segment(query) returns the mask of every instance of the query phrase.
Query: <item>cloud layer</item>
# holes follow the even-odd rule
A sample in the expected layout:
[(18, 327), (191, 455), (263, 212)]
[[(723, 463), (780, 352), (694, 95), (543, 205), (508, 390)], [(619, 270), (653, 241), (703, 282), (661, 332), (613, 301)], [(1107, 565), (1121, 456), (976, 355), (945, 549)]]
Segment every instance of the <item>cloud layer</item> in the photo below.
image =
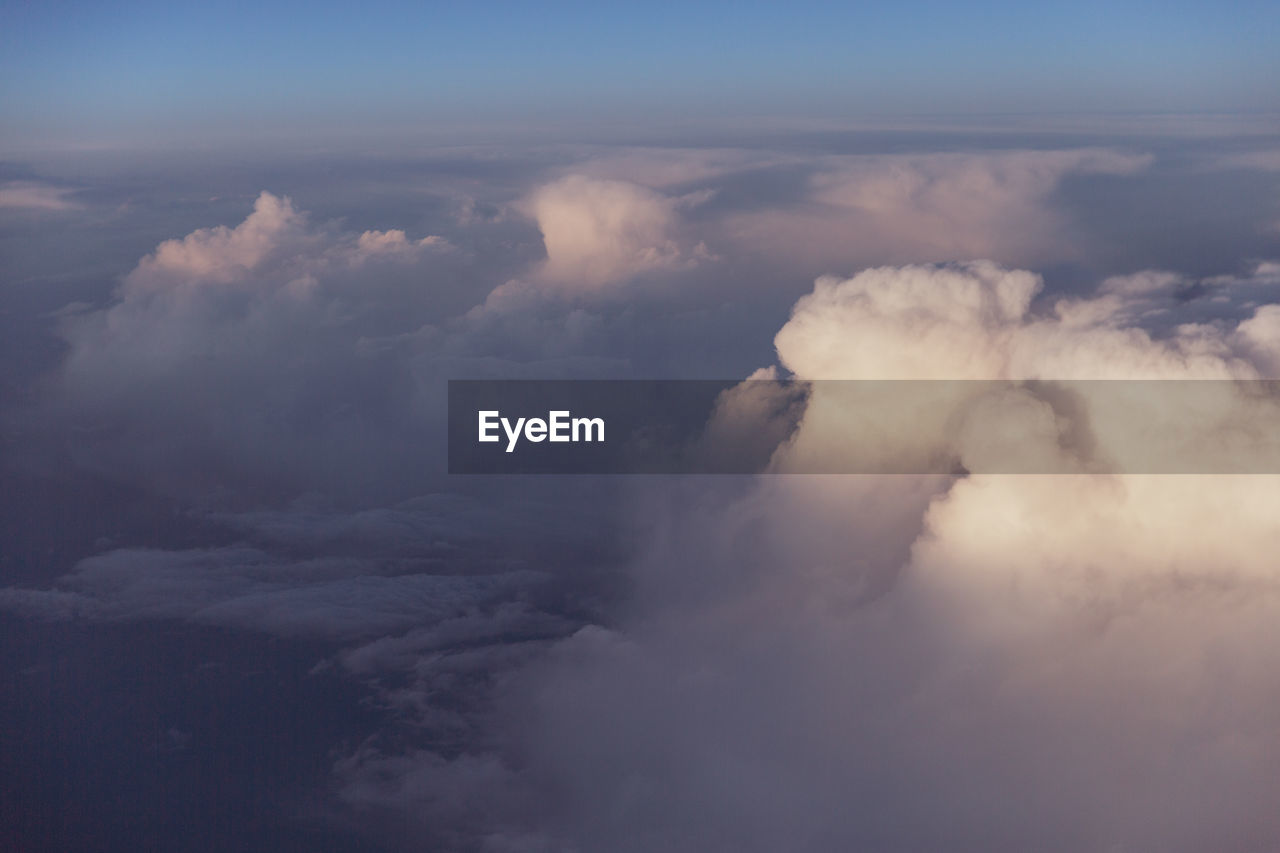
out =
[[(585, 630), (560, 645), (531, 689), (539, 766), (565, 792), (563, 825), (576, 846), (631, 850), (674, 849), (1022, 849), (1249, 850), (1280, 831), (1265, 802), (1275, 788), (1279, 744), (1269, 711), (1280, 697), (1269, 627), (1280, 614), (1275, 562), (1280, 477), (990, 476), (911, 478), (769, 479), (728, 502), (709, 485), (662, 515), (672, 527), (639, 567), (648, 605), (616, 631)], [(1162, 340), (1124, 322), (1123, 293), (1143, 299), (1151, 287), (1111, 282), (1095, 297), (1057, 304), (1047, 316), (1028, 311), (1040, 280), (1030, 273), (976, 263), (943, 267), (882, 268), (819, 283), (778, 336), (779, 360), (802, 377), (1255, 376), (1267, 365), (1249, 358), (1241, 327), (1186, 328)], [(845, 416), (813, 398), (790, 453), (836, 451)], [(894, 435), (901, 442), (955, 442), (957, 435), (904, 423)]]
[[(382, 174), (402, 204), (392, 214), (372, 195), (345, 220), (347, 198), (318, 205), (319, 192), (262, 193), (220, 221), (211, 213), (132, 254), (115, 286), (58, 311), (58, 368), (30, 388), (31, 404), (4, 417), (14, 463), (34, 483), (109, 482), (155, 498), (163, 511), (124, 534), (104, 507), (80, 550), (50, 558), (42, 540), (14, 554), (48, 565), (0, 589), (0, 611), (81, 631), (156, 625), (168, 635), (211, 627), (301, 649), (313, 681), (331, 678), (358, 690), (367, 716), (322, 746), (324, 817), (398, 849), (513, 850), (1258, 850), (1279, 839), (1276, 624), (1277, 477), (1118, 476), (1126, 458), (1105, 400), (1027, 391), (923, 400), (918, 411), (848, 404), (822, 392), (782, 399), (727, 395), (715, 426), (732, 430), (762, 411), (798, 416), (799, 428), (773, 457), (780, 474), (847, 452), (948, 458), (957, 472), (989, 470), (993, 455), (1032, 454), (1061, 476), (762, 477), (615, 481), (451, 478), (442, 471), (444, 379), (452, 377), (725, 376), (892, 379), (1254, 379), (1280, 376), (1280, 276), (1270, 254), (1242, 252), (1224, 275), (1112, 259), (1095, 249), (1110, 205), (1167, 163), (1106, 143), (1071, 149), (913, 147), (909, 135), (868, 154), (861, 136), (814, 154), (817, 135), (775, 149), (539, 149), (518, 167), (498, 156), (446, 153), (447, 197), (431, 199), (412, 164)], [(1253, 440), (1274, 421), (1274, 402), (1246, 399), (1227, 383), (1209, 414), (1171, 406), (1156, 424), (1179, 453)], [(1087, 222), (1066, 198), (1083, 187), (1106, 188)], [(788, 431), (759, 428), (750, 438), (773, 448)], [(853, 418), (879, 438), (849, 446)]]
[(1069, 176), (1094, 174), (1127, 175), (1149, 166), (1151, 157), (1111, 150), (1080, 149), (1059, 151), (1016, 151), (831, 157), (809, 178), (806, 197), (792, 208), (740, 214), (729, 221), (728, 231), (739, 242), (767, 247), (792, 256), (803, 254), (831, 265), (918, 261), (942, 261), (986, 256), (1014, 263), (1071, 258), (1068, 238), (1073, 225), (1048, 204), (1051, 195)]
[(21, 210), (45, 212), (59, 212), (78, 209), (81, 206), (67, 197), (72, 194), (73, 190), (30, 181), (12, 181), (0, 185), (0, 208), (11, 208)]

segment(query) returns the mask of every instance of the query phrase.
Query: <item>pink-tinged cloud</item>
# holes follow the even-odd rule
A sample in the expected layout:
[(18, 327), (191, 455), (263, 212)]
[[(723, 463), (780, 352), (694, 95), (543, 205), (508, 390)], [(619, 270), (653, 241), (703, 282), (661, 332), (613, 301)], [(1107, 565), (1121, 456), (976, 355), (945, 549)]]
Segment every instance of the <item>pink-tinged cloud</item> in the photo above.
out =
[[(1076, 838), (1072, 849), (1248, 850), (1253, 840), (1280, 838), (1280, 821), (1270, 804), (1280, 783), (1280, 740), (1273, 711), (1280, 701), (1280, 653), (1272, 640), (1279, 615), (1280, 477), (1064, 475), (1034, 476), (765, 478), (738, 495), (718, 482), (695, 485), (683, 496), (664, 483), (651, 507), (659, 535), (633, 568), (639, 604), (612, 629), (588, 628), (562, 643), (529, 677), (525, 702), (505, 709), (530, 719), (519, 771), (554, 788), (564, 845), (593, 849), (1035, 849), (1051, 839)], [(1148, 299), (1165, 277), (1154, 274), (1110, 282), (1096, 294), (1033, 311), (1038, 275), (981, 263), (877, 269), (821, 281), (778, 335), (779, 361), (800, 377), (914, 378), (963, 377), (1249, 378), (1273, 374), (1252, 348), (1280, 345), (1270, 306), (1239, 325), (1184, 327), (1159, 337), (1131, 323), (1127, 301)], [(978, 415), (970, 429), (907, 420), (886, 431), (887, 450), (990, 452), (990, 438), (1057, 441), (1059, 424), (1031, 398), (955, 399), (954, 411)], [(828, 405), (815, 387), (791, 452), (841, 452), (851, 413)], [(741, 395), (734, 407), (778, 404)], [(1239, 414), (1258, 413), (1237, 399)], [(509, 768), (504, 786), (522, 778)]]
[(1072, 174), (1129, 174), (1147, 167), (1151, 157), (1102, 149), (850, 156), (829, 158), (809, 182), (807, 197), (791, 205), (731, 216), (725, 226), (726, 237), (745, 249), (834, 266), (953, 260), (958, 258), (991, 257), (1010, 264), (1073, 257), (1071, 223), (1052, 207), (1051, 196), (1063, 179)]
[(81, 205), (68, 198), (74, 191), (33, 182), (15, 181), (0, 185), (0, 208), (7, 208), (32, 211), (59, 212), (80, 209)]
[(572, 175), (537, 189), (524, 204), (536, 222), (546, 244), (547, 260), (537, 275), (544, 281), (573, 288), (594, 289), (647, 273), (687, 269), (710, 255), (702, 243), (691, 245), (681, 235), (679, 211), (682, 199), (667, 197), (637, 184)]

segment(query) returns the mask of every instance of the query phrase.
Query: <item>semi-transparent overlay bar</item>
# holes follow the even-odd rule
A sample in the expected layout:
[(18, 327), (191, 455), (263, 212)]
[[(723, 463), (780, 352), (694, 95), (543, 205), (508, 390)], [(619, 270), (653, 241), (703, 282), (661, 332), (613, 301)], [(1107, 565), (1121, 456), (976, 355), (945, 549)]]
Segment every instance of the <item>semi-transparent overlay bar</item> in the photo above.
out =
[(1264, 380), (753, 380), (450, 380), (448, 390), (448, 463), (450, 474), (754, 474), (763, 473), (846, 474), (1280, 474), (1280, 381)]

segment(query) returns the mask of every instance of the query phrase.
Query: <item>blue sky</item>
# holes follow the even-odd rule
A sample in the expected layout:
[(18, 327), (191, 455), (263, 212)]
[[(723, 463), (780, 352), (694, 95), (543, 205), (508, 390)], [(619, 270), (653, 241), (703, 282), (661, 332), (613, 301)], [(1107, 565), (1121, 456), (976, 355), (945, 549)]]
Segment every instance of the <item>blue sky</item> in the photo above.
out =
[(866, 114), (1103, 111), (1259, 111), (1276, 107), (1280, 5), (1272, 3), (1113, 3), (907, 2), (873, 4), (786, 3), (462, 3), (208, 2), (5, 2), (0, 15), (0, 108), (10, 125), (74, 132), (122, 127), (259, 121), (304, 125), (419, 117), (422, 121), (563, 115), (679, 116), (784, 114), (845, 117)]

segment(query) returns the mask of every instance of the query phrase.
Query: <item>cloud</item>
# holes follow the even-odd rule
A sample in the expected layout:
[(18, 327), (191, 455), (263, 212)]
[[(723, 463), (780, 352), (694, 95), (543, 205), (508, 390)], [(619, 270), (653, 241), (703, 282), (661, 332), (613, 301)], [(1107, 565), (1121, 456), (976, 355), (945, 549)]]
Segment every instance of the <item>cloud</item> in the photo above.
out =
[(440, 236), (429, 235), (416, 241), (409, 241), (402, 230), (395, 229), (386, 231), (364, 231), (357, 240), (357, 246), (361, 254), (360, 259), (382, 255), (401, 255), (412, 254), (415, 250), (433, 246), (437, 247), (447, 245)]
[(387, 755), (371, 744), (338, 762), (334, 772), (344, 783), (338, 796), (343, 804), (367, 815), (371, 813), (385, 821), (387, 814), (400, 821), (406, 813), (421, 837), (439, 849), (472, 849), (495, 853), (551, 853), (561, 848), (551, 841), (512, 827), (512, 816), (534, 811), (527, 792), (516, 775), (496, 755), (460, 755), (450, 760), (426, 750), (400, 755)]
[(587, 220), (586, 242), (552, 243), (552, 263), (535, 262), (512, 280), (484, 254), (435, 236), (411, 237), (400, 229), (348, 231), (338, 223), (316, 223), (286, 198), (263, 192), (240, 224), (203, 228), (161, 243), (127, 274), (106, 306), (73, 305), (58, 315), (67, 355), (21, 425), (44, 452), (69, 459), (74, 465), (170, 495), (219, 502), (289, 499), (309, 490), (379, 502), (402, 499), (424, 488), (423, 473), (440, 474), (445, 378), (464, 376), (615, 376), (634, 369), (617, 342), (634, 339), (645, 318), (607, 309), (588, 291), (614, 276), (687, 270), (702, 253), (664, 236), (687, 200), (662, 198), (634, 185), (570, 181), (543, 198), (566, 231)]
[(0, 185), (0, 208), (9, 208), (49, 212), (60, 212), (78, 209), (82, 206), (68, 198), (74, 190), (28, 181), (11, 181)]
[(308, 242), (305, 217), (295, 211), (290, 200), (264, 192), (255, 201), (252, 213), (236, 228), (221, 226), (197, 230), (181, 240), (168, 240), (160, 244), (154, 253), (143, 259), (126, 280), (126, 293), (187, 284), (223, 284), (247, 277), (271, 255), (285, 248)]
[(11, 588), (0, 590), (0, 608), (46, 619), (85, 619), (108, 622), (178, 620), (292, 636), (352, 639), (406, 630), (459, 615), (538, 580), (536, 575), (516, 573), (497, 575), (383, 574), (369, 561), (351, 558), (284, 559), (254, 548), (230, 547), (182, 551), (125, 548), (85, 559), (52, 590)]
[(164, 241), (127, 276), (121, 292), (125, 302), (150, 292), (237, 283), (282, 287), (293, 295), (304, 296), (314, 277), (356, 267), (374, 259), (414, 260), (421, 251), (448, 245), (437, 235), (410, 242), (402, 230), (366, 231), (355, 237), (311, 229), (306, 215), (295, 210), (291, 200), (263, 191), (258, 197), (249, 216), (233, 229), (226, 226), (198, 229), (184, 238)]
[[(431, 236), (412, 243), (399, 231), (344, 234), (310, 226), (306, 215), (295, 210), (290, 200), (262, 192), (249, 215), (240, 225), (198, 229), (184, 238), (164, 241), (123, 279), (114, 303), (102, 310), (68, 317), (64, 332), (72, 347), (63, 369), (67, 384), (135, 383), (141, 375), (171, 372), (194, 360), (248, 353), (265, 358), (277, 335), (311, 324), (321, 335), (349, 322), (343, 314), (357, 313), (387, 291), (377, 286), (406, 274), (414, 261), (429, 260), (442, 243)], [(106, 375), (116, 372), (127, 374), (119, 378)], [(369, 269), (380, 261), (382, 270)]]
[[(74, 454), (78, 464), (196, 504), (195, 516), (217, 530), (210, 547), (107, 547), (54, 582), (0, 590), (5, 612), (102, 623), (161, 619), (328, 642), (320, 668), (362, 682), (379, 722), (337, 747), (333, 782), (342, 814), (385, 829), (393, 845), (484, 850), (795, 850), (1258, 849), (1280, 835), (1271, 807), (1280, 752), (1270, 711), (1280, 699), (1274, 648), (1277, 489), (1273, 477), (778, 477), (630, 481), (621, 507), (610, 498), (618, 484), (445, 481), (439, 468), (441, 380), (448, 375), (615, 376), (642, 369), (703, 370), (729, 337), (765, 354), (774, 331), (778, 365), (755, 376), (890, 378), (959, 377), (1247, 378), (1280, 375), (1280, 303), (1273, 261), (1231, 277), (1123, 267), (1087, 295), (1049, 294), (1040, 275), (1004, 264), (1013, 256), (1069, 256), (1076, 235), (1053, 200), (1068, 175), (1132, 173), (1146, 159), (1092, 148), (1084, 151), (806, 158), (641, 154), (599, 158), (523, 197), (546, 240), (545, 262), (529, 223), (507, 221), (494, 241), (516, 243), (522, 270), (474, 260), (487, 207), (448, 239), (316, 221), (284, 198), (264, 193), (241, 223), (195, 230), (146, 254), (105, 306), (63, 312), (68, 355), (33, 434)], [(1019, 394), (942, 401), (969, 420), (886, 419), (877, 453), (952, 453), (974, 464), (1019, 440), (1073, 471), (1083, 457), (1051, 399)], [(747, 386), (722, 401), (728, 428), (745, 412), (776, 415), (753, 439), (775, 447), (801, 412), (799, 432), (775, 459), (780, 471), (847, 450), (850, 412), (829, 396), (755, 394)], [(798, 269), (980, 254), (1000, 261), (898, 264), (822, 278), (787, 317), (757, 295), (789, 307)], [(692, 280), (728, 280), (703, 302), (625, 283)], [(1167, 418), (1192, 438), (1215, 434), (1175, 411)], [(1257, 426), (1257, 411), (1230, 400), (1238, 425)], [(703, 238), (733, 260), (703, 264)]]
[[(1280, 835), (1269, 797), (1279, 783), (1280, 742), (1269, 712), (1280, 699), (1271, 627), (1280, 616), (1280, 580), (1275, 570), (1280, 477), (975, 476), (783, 478), (654, 487), (650, 526), (661, 532), (632, 567), (636, 588), (629, 614), (611, 627), (585, 627), (525, 668), (504, 694), (500, 714), (523, 720), (516, 742), (474, 752), (471, 759), (497, 771), (494, 789), (532, 799), (501, 813), (505, 837), (552, 838), (562, 849), (911, 850), (1249, 850)], [(851, 278), (821, 280), (778, 335), (779, 361), (799, 377), (1256, 377), (1269, 368), (1246, 347), (1247, 327), (1270, 346), (1270, 310), (1259, 309), (1242, 324), (1189, 325), (1158, 336), (1134, 324), (1126, 306), (1173, 283), (1159, 274), (1108, 281), (1094, 294), (1032, 309), (1042, 281), (1029, 272), (976, 263), (870, 269)], [(436, 756), (403, 755), (382, 790), (385, 806), (422, 807), (473, 774)], [(800, 427), (801, 440), (836, 441), (847, 413), (824, 407), (816, 390)], [(964, 435), (906, 427), (893, 434), (902, 442), (962, 443)], [(1007, 405), (987, 427), (1028, 414)], [(429, 795), (407, 785), (430, 777)]]
[(79, 429), (77, 441), (68, 444), (80, 464), (169, 492), (209, 494), (209, 488), (234, 493), (259, 488), (301, 491), (322, 485), (336, 489), (380, 487), (397, 479), (393, 471), (422, 452), (422, 394), (415, 372), (415, 332), (450, 317), (451, 305), (468, 304), (459, 290), (476, 278), (475, 259), (435, 235), (411, 239), (401, 230), (346, 232), (334, 224), (314, 224), (287, 199), (263, 192), (241, 224), (200, 229), (160, 244), (126, 275), (106, 307), (65, 311), (59, 323), (69, 351), (32, 418), (41, 431)]
[[(790, 250), (769, 238), (736, 244), (751, 270), (711, 262), (703, 237), (732, 246), (743, 195), (763, 188), (729, 176), (745, 164), (834, 197), (818, 206), (830, 209), (857, 184), (864, 197), (885, 168), (930, 176), (903, 204), (943, 208), (965, 197), (964, 186), (1002, 206), (1024, 186), (1042, 192), (1062, 170), (1121, 170), (1134, 166), (1123, 154), (1087, 149), (1074, 152), (1020, 152), (985, 155), (913, 155), (914, 159), (826, 158), (808, 185), (802, 171), (775, 175), (778, 157), (728, 152), (623, 152), (622, 161), (638, 159), (678, 171), (686, 160), (695, 167), (674, 196), (631, 182), (573, 174), (523, 194), (523, 208), (542, 230), (547, 258), (537, 261), (533, 229), (503, 225), (502, 243), (528, 241), (524, 269), (493, 264), (487, 226), (472, 224), (446, 239), (396, 229), (349, 231), (336, 222), (315, 222), (288, 199), (263, 192), (243, 222), (200, 229), (158, 245), (125, 277), (110, 304), (64, 311), (59, 323), (69, 351), (27, 431), (93, 470), (178, 494), (295, 493), (307, 489), (382, 490), (375, 500), (407, 497), (409, 460), (424, 454), (424, 432), (440, 410), (438, 379), (450, 375), (628, 375), (634, 370), (665, 371), (668, 357), (638, 330), (674, 308), (686, 327), (676, 329), (709, 351), (763, 347), (727, 330), (713, 348), (699, 317), (735, 308), (744, 287), (767, 293), (791, 287), (791, 276), (755, 268), (760, 252), (777, 259)], [(838, 251), (845, 260), (892, 245), (842, 228)], [(745, 207), (770, 210), (789, 229), (808, 215), (760, 197)], [(624, 288), (637, 276), (654, 285), (651, 298)], [(606, 157), (597, 161), (601, 174), (627, 171)], [(990, 185), (956, 176), (995, 175)], [(625, 290), (627, 309), (607, 302)], [(884, 209), (860, 213), (882, 221)], [(74, 441), (56, 437), (73, 427)], [(721, 201), (722, 188), (740, 197)]]
[(633, 147), (611, 149), (574, 164), (570, 173), (592, 179), (625, 181), (656, 189), (668, 189), (696, 183), (704, 183), (737, 171), (764, 167), (795, 160), (777, 153), (725, 148), (654, 148)]
[(850, 390), (838, 383), (814, 385), (800, 427), (775, 461), (784, 470), (938, 470), (940, 457), (973, 471), (1105, 471), (1122, 472), (1277, 470), (1277, 447), (1270, 427), (1280, 415), (1276, 402), (1227, 383), (1193, 384), (1173, 390), (1157, 383), (1093, 384), (1073, 380), (1271, 379), (1278, 339), (1270, 324), (1271, 308), (1258, 308), (1239, 323), (1176, 323), (1158, 336), (1134, 323), (1147, 315), (1153, 294), (1168, 292), (1180, 279), (1165, 274), (1147, 273), (1104, 281), (1095, 296), (1060, 299), (1045, 311), (1031, 311), (1032, 300), (1043, 285), (1038, 276), (980, 261), (964, 264), (875, 268), (846, 280), (821, 278), (775, 339), (780, 362), (804, 379), (1050, 380), (1061, 383), (1056, 393), (976, 383), (886, 384)]
[(1225, 155), (1216, 159), (1216, 165), (1221, 168), (1238, 168), (1271, 172), (1280, 171), (1280, 149), (1262, 149), (1254, 151)]
[(796, 205), (734, 215), (725, 226), (728, 235), (739, 245), (793, 257), (803, 256), (829, 266), (980, 257), (992, 257), (1009, 263), (1070, 256), (1070, 223), (1050, 206), (1051, 195), (1066, 176), (1082, 174), (1126, 175), (1141, 170), (1152, 161), (1149, 156), (1089, 148), (1054, 151), (1013, 151), (845, 156), (827, 158), (809, 180), (806, 197)]
[(680, 200), (666, 197), (637, 184), (572, 175), (537, 189), (524, 204), (536, 221), (546, 244), (547, 260), (540, 273), (543, 280), (592, 289), (650, 272), (687, 268), (710, 256), (702, 243), (691, 246), (681, 240), (678, 229)]
[(1256, 377), (1257, 371), (1237, 347), (1234, 332), (1221, 333), (1216, 327), (1192, 322), (1178, 325), (1161, 338), (1130, 322), (1132, 304), (1175, 284), (1175, 278), (1157, 272), (1107, 280), (1095, 296), (1058, 298), (1046, 314), (1031, 311), (1032, 301), (1044, 285), (1038, 275), (983, 261), (935, 266), (882, 267), (863, 271), (851, 279), (819, 278), (813, 293), (801, 299), (775, 341), (781, 364), (804, 378), (951, 379), (970, 378), (1135, 379)]

